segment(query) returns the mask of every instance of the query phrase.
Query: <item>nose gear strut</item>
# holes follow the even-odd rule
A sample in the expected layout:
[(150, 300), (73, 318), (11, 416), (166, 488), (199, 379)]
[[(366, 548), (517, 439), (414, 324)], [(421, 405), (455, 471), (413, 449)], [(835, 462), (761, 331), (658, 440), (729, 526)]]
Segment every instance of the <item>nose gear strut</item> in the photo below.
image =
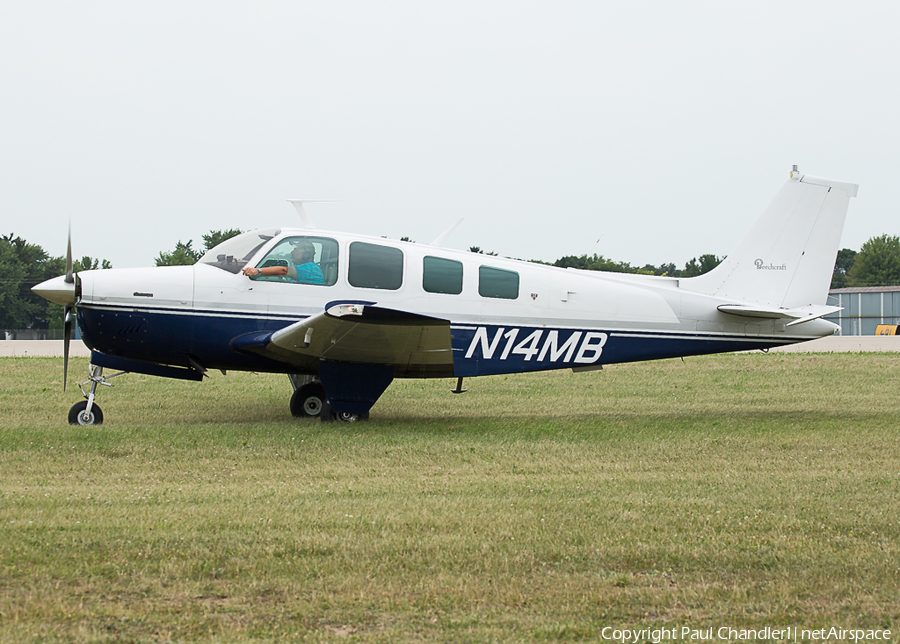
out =
[[(103, 424), (103, 414), (101, 408), (95, 402), (98, 385), (113, 387), (112, 383), (106, 381), (127, 372), (121, 371), (107, 376), (103, 376), (103, 366), (89, 365), (89, 379), (78, 385), (86, 399), (75, 404), (69, 411), (68, 420), (69, 424), (86, 426)], [(91, 383), (90, 391), (86, 392), (84, 386)]]

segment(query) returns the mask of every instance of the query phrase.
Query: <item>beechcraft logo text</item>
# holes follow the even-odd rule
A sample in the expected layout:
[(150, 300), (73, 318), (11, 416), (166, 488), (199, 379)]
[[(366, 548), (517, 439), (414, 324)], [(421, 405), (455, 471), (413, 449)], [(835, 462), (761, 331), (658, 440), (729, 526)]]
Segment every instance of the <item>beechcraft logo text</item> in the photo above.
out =
[(763, 259), (756, 259), (754, 263), (758, 271), (759, 270), (771, 270), (786, 271), (787, 269), (786, 264), (779, 265), (775, 265), (770, 262), (767, 266)]

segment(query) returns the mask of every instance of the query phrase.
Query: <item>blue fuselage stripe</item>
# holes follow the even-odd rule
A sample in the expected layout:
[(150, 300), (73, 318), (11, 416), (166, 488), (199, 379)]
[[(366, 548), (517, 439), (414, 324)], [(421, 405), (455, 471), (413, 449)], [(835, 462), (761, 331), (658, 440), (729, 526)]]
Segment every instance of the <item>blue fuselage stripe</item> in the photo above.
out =
[[(801, 338), (680, 332), (585, 329), (463, 324), (452, 324), (454, 376), (474, 376), (580, 367), (741, 350), (762, 349), (792, 343)], [(93, 305), (78, 306), (78, 318), (84, 340), (92, 349), (114, 356), (160, 363), (187, 366), (189, 356), (211, 369), (289, 372), (297, 370), (289, 365), (260, 355), (237, 352), (231, 348), (231, 340), (245, 334), (276, 331), (307, 317), (271, 316), (252, 312), (103, 306)]]
[(795, 342), (796, 338), (752, 336), (676, 332), (606, 331), (595, 329), (563, 329), (486, 325), (461, 325), (452, 327), (455, 376), (473, 376), (582, 367), (723, 352), (769, 348)]

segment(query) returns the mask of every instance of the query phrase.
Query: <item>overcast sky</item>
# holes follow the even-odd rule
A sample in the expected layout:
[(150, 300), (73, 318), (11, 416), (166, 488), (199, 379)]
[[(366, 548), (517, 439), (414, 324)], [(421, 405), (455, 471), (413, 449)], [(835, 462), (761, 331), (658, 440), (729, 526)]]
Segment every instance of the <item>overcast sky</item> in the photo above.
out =
[(841, 246), (856, 249), (871, 236), (900, 233), (896, 185), (900, 170), (900, 4), (893, 2), (427, 2), (18, 2), (0, 1), (0, 234), (15, 233), (57, 255), (64, 255), (67, 223), (72, 220), (74, 254), (108, 258), (117, 267), (150, 266), (158, 253), (214, 229), (300, 225), (288, 198), (339, 199), (340, 203), (307, 206), (319, 228), (430, 242), (460, 217), (466, 217), (447, 244), (458, 249), (476, 245), (509, 257), (552, 261), (566, 254), (595, 253), (637, 265), (684, 262), (703, 253), (727, 254), (798, 164), (802, 172), (861, 184), (851, 204)]

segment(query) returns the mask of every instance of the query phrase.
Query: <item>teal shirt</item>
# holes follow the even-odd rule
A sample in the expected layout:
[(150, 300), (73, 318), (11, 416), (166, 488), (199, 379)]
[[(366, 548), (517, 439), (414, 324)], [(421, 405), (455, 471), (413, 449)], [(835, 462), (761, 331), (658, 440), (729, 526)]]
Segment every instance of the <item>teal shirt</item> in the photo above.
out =
[(325, 283), (324, 276), (319, 266), (313, 262), (309, 262), (304, 264), (294, 266), (298, 279), (300, 283), (319, 285), (324, 285)]

